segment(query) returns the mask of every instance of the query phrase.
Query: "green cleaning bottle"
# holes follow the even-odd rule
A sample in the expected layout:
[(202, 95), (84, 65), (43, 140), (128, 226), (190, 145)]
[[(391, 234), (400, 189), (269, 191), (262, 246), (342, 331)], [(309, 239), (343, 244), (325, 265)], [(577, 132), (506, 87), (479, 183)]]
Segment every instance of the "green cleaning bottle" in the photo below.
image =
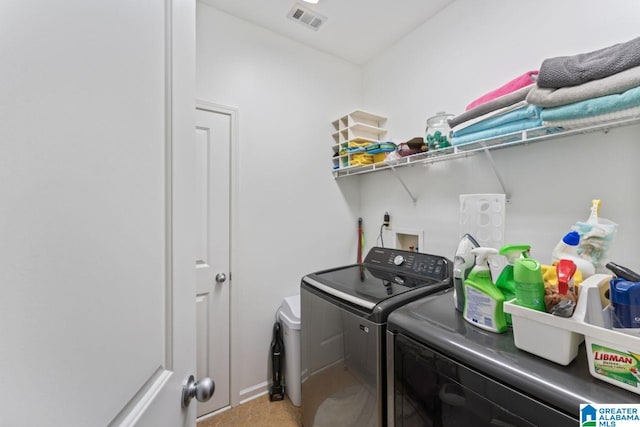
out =
[(489, 257), (497, 255), (498, 251), (494, 248), (481, 247), (470, 250), (476, 257), (475, 267), (471, 271), (464, 283), (465, 304), (463, 314), (465, 320), (476, 326), (492, 332), (502, 333), (506, 330), (507, 326), (503, 309), (504, 296), (500, 290), (496, 287), (492, 281), (490, 270), (488, 264)]
[[(521, 257), (527, 258), (530, 245), (505, 245), (499, 250), (499, 254), (505, 256), (507, 259), (507, 264), (502, 271), (496, 282), (496, 286), (503, 294), (506, 302), (516, 297), (515, 291), (514, 266), (515, 261)], [(511, 326), (512, 322), (511, 316), (509, 313), (505, 313), (505, 318), (507, 325)]]
[(537, 260), (530, 258), (521, 258), (514, 261), (514, 278), (515, 284), (516, 304), (522, 306), (539, 311), (546, 312), (544, 301), (544, 282), (540, 264)]

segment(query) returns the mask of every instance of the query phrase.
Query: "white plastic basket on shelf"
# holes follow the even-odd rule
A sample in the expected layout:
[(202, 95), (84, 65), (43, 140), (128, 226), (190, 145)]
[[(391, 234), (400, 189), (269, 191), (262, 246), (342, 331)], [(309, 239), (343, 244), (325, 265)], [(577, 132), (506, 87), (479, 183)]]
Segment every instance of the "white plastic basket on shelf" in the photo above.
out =
[(512, 314), (514, 341), (516, 347), (559, 364), (567, 365), (577, 356), (579, 346), (584, 338), (590, 373), (593, 377), (636, 393), (640, 394), (640, 337), (620, 332), (606, 328), (608, 311), (602, 309), (601, 298), (601, 288), (608, 286), (612, 276), (604, 274), (597, 274), (590, 277), (580, 285), (578, 303), (572, 318), (563, 318), (516, 305), (514, 300), (504, 303), (504, 312)]

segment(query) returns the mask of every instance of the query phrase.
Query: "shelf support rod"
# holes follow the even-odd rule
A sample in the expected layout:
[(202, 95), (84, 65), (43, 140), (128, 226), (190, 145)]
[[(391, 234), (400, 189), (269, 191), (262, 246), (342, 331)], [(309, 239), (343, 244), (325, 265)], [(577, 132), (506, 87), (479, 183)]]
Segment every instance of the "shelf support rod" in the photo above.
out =
[(411, 199), (412, 200), (414, 205), (418, 204), (417, 203), (417, 199), (411, 192), (405, 183), (396, 170), (394, 166), (391, 166), (390, 169), (391, 170), (393, 174), (400, 183)]
[(511, 202), (511, 195), (507, 190), (503, 179), (498, 169), (490, 152), (485, 143), (481, 143), (483, 150), (487, 157), (495, 175), (499, 183), (502, 188), (504, 195), (505, 193), (506, 202), (509, 203)]

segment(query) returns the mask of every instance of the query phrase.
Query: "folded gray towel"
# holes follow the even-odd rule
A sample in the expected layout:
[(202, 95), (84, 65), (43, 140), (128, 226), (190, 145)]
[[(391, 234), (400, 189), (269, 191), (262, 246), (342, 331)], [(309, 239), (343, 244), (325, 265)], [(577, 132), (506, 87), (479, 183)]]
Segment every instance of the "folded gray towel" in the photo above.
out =
[(640, 66), (636, 66), (613, 75), (600, 79), (594, 80), (575, 86), (563, 87), (556, 89), (533, 87), (527, 96), (527, 102), (534, 105), (546, 108), (561, 106), (593, 98), (614, 94), (619, 94), (635, 87), (640, 86)]
[(459, 115), (454, 117), (448, 121), (451, 128), (472, 119), (479, 117), (495, 110), (510, 106), (524, 100), (531, 89), (534, 85), (530, 85), (492, 100), (471, 109)]
[(636, 66), (640, 65), (640, 36), (632, 40), (591, 52), (570, 56), (565, 56), (545, 59), (541, 65), (537, 81), (538, 88), (557, 88), (581, 84), (589, 81), (606, 77)]

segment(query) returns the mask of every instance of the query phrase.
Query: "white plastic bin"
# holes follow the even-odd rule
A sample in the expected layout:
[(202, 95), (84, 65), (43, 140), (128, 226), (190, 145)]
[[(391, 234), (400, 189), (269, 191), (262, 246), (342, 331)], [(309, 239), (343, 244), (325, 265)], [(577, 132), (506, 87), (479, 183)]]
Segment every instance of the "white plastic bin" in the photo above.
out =
[(591, 276), (580, 285), (578, 302), (572, 317), (566, 318), (516, 305), (514, 299), (504, 303), (504, 311), (512, 315), (514, 343), (516, 347), (559, 364), (567, 366), (577, 355), (579, 347), (585, 338), (585, 332), (590, 327), (585, 323), (585, 319), (602, 326), (602, 309), (600, 299), (600, 288), (608, 285), (611, 275), (596, 274)]
[(283, 336), (284, 348), (284, 379), (286, 387), (285, 392), (293, 404), (298, 407), (301, 405), (301, 368), (300, 345), (301, 316), (300, 305), (300, 295), (295, 295), (284, 299), (278, 311), (278, 317), (281, 323), (281, 328)]

